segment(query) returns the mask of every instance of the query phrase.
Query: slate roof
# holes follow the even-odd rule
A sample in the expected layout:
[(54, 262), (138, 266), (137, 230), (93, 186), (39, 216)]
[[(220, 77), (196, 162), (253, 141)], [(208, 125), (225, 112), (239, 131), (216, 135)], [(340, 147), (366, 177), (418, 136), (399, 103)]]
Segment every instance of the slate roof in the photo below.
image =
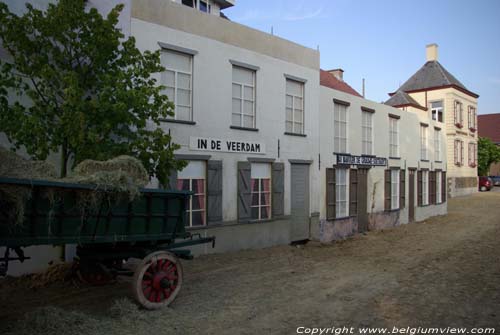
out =
[(410, 106), (421, 109), (426, 110), (425, 106), (421, 106), (418, 102), (405, 92), (401, 90), (398, 90), (397, 92), (392, 95), (390, 99), (385, 102), (385, 104), (394, 107), (403, 107)]
[(355, 96), (362, 97), (362, 95), (360, 94), (345, 82), (338, 79), (333, 75), (330, 72), (323, 70), (320, 69), (320, 85), (326, 87), (327, 87), (350, 94)]
[[(411, 77), (398, 89), (405, 92), (411, 92), (430, 89), (449, 87), (453, 87), (468, 94), (477, 98), (478, 95), (470, 91), (457, 79), (449, 72), (437, 61), (428, 61)], [(389, 95), (395, 94), (393, 93)]]
[(485, 114), (477, 116), (478, 120), (478, 135), (481, 137), (485, 137), (491, 139), (495, 143), (500, 144), (500, 113), (495, 114)]

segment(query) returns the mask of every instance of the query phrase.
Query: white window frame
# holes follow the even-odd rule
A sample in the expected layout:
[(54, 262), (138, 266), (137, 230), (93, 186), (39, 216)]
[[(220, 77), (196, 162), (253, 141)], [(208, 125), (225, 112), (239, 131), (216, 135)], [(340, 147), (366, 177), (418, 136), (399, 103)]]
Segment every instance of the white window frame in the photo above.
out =
[[(344, 218), (349, 216), (349, 169), (343, 168), (336, 168), (335, 179), (335, 211), (336, 211), (335, 216), (337, 218)], [(344, 197), (340, 195), (346, 195)], [(343, 204), (342, 209), (340, 208)]]
[[(234, 85), (239, 86), (240, 94), (240, 98), (232, 96), (232, 100), (239, 100), (240, 110), (239, 108), (239, 113), (235, 113), (232, 105), (231, 109), (232, 115), (240, 115), (240, 125), (234, 124), (231, 117), (231, 125), (238, 127), (249, 128), (256, 128), (256, 70), (247, 68), (242, 66), (232, 65), (232, 93)], [(245, 71), (247, 71), (252, 74), (252, 85), (247, 84), (235, 81), (234, 76), (234, 69), (239, 69)], [(244, 95), (245, 88), (252, 88), (253, 90), (252, 100), (246, 99)], [(252, 116), (252, 127), (244, 126), (244, 120), (245, 116)], [(245, 101), (252, 102), (252, 110), (250, 115), (245, 109)]]
[(422, 205), (424, 206), (429, 205), (429, 171), (427, 170), (422, 170)]
[(422, 125), (421, 124), (420, 129), (421, 154), (420, 156), (421, 160), (428, 160), (428, 126)]
[[(167, 118), (170, 119), (186, 121), (193, 121), (193, 66), (194, 58), (192, 54), (184, 53), (179, 51), (168, 49), (163, 49), (161, 53), (176, 53), (181, 55), (186, 56), (190, 59), (190, 72), (186, 72), (178, 69), (166, 68), (165, 72), (170, 72), (174, 73), (174, 86), (170, 86), (164, 83), (161, 83), (167, 88), (174, 89), (174, 96), (168, 98), (174, 105), (174, 115)], [(179, 74), (189, 75), (190, 87), (189, 86), (190, 98), (189, 105), (182, 105), (177, 103), (178, 99), (177, 97), (179, 89), (180, 90), (187, 90), (183, 88), (181, 89), (178, 86), (178, 78)], [(187, 120), (183, 119), (179, 119), (177, 113), (177, 106), (189, 108), (189, 117)]]
[[(430, 102), (431, 116), (432, 120), (443, 123), (444, 121), (444, 105), (442, 100), (438, 100), (440, 101), (434, 101)], [(441, 103), (441, 106), (437, 107), (433, 107), (433, 103), (434, 105), (436, 103)], [(439, 115), (441, 115), (441, 122), (439, 119)]]
[[(305, 124), (304, 98), (305, 85), (304, 82), (297, 81), (286, 77), (286, 82), (293, 82), (300, 85), (301, 89), (301, 95), (296, 95), (290, 92), (286, 91), (286, 95), (285, 99), (291, 97), (292, 105), (288, 107), (285, 100), (285, 122), (293, 124), (290, 133), (299, 134), (304, 134)], [(301, 120), (296, 120), (295, 117), (296, 111), (301, 113)], [(287, 116), (286, 109), (291, 109), (291, 114), (292, 118), (290, 120)], [(302, 101), (302, 104), (298, 106), (295, 103), (298, 98)], [(299, 125), (299, 129), (296, 129), (296, 125)], [(285, 127), (286, 130), (286, 124)]]
[(436, 203), (438, 204), (442, 203), (442, 173), (441, 171), (437, 171), (435, 172), (436, 180)]
[[(268, 165), (265, 167), (269, 173), (267, 177), (257, 177), (252, 174), (250, 179), (256, 181), (258, 185), (258, 191), (256, 192), (251, 187), (251, 212), (253, 208), (258, 208), (258, 218), (252, 218), (252, 220), (268, 220), (272, 218), (272, 175), (271, 168), (272, 170), (271, 164), (267, 163), (252, 163), (251, 169), (255, 169), (259, 165)], [(269, 191), (262, 190), (262, 180), (269, 180)], [(262, 195), (268, 193), (269, 201), (268, 205), (262, 203)], [(268, 207), (268, 217), (262, 217), (262, 208)], [(257, 192), (258, 196), (258, 202), (255, 206), (253, 203), (253, 197)]]
[(396, 157), (394, 158), (400, 157), (399, 146), (399, 119), (391, 117), (389, 117), (389, 156), (392, 157)]
[(395, 169), (391, 169), (390, 171), (391, 175), (391, 208), (392, 210), (399, 209), (400, 205), (400, 170)]
[[(189, 180), (189, 191), (195, 192), (191, 197), (190, 195), (187, 205), (186, 212), (187, 220), (185, 224), (186, 227), (199, 227), (206, 226), (207, 224), (206, 207), (207, 209), (207, 180), (206, 176), (207, 170), (206, 162), (198, 161), (192, 161), (194, 163), (202, 163), (202, 167), (203, 171), (200, 173), (191, 175), (183, 176), (183, 172), (189, 167), (186, 167), (183, 171), (179, 171), (177, 180)], [(203, 196), (204, 200), (204, 204), (203, 209), (193, 209), (193, 198), (196, 196)], [(193, 190), (193, 180), (199, 180), (203, 178), (203, 193), (196, 193), (196, 190)], [(202, 225), (193, 225), (193, 212), (203, 212)], [(188, 160), (188, 164), (192, 162)]]
[(434, 128), (434, 138), (435, 156), (435, 161), (442, 161), (441, 152), (441, 130), (436, 128)]
[(362, 111), (362, 154), (369, 155), (373, 155), (374, 150), (373, 149), (373, 112)]
[[(334, 153), (347, 153), (348, 151), (348, 105), (334, 102)], [(345, 131), (345, 137), (341, 136), (342, 131), (342, 127)]]

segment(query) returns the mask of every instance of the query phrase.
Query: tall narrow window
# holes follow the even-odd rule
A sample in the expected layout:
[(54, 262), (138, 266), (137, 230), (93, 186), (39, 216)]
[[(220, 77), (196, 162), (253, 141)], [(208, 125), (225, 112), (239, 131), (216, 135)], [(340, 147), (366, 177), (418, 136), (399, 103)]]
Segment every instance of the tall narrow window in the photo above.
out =
[(421, 125), (420, 130), (421, 153), (421, 160), (428, 160), (428, 136), (427, 132), (428, 126), (426, 125)]
[(335, 174), (336, 178), (336, 191), (335, 189), (336, 195), (335, 199), (336, 201), (336, 218), (341, 218), (349, 216), (348, 209), (348, 183), (349, 185), (348, 176), (348, 169), (339, 168), (341, 169), (337, 169)]
[(442, 175), (441, 171), (437, 171), (435, 174), (436, 178), (436, 203), (438, 204), (442, 203)]
[(400, 170), (392, 169), (391, 172), (391, 209), (399, 209), (400, 191)]
[(303, 134), (304, 132), (304, 83), (293, 80), (286, 78), (286, 132), (290, 133)]
[(476, 144), (471, 142), (468, 146), (468, 163), (470, 167), (476, 167), (477, 165), (477, 157), (476, 159), (477, 153)]
[(399, 157), (399, 124), (398, 119), (390, 117), (389, 120), (389, 156), (392, 157)]
[(206, 163), (203, 161), (189, 161), (187, 166), (183, 170), (178, 172), (177, 189), (194, 192), (194, 194), (189, 198), (186, 210), (186, 226), (192, 227), (197, 226), (202, 226), (206, 225), (206, 178)]
[(161, 75), (161, 81), (165, 88), (164, 93), (168, 96), (169, 100), (173, 102), (175, 106), (173, 119), (187, 121), (192, 121), (192, 55), (170, 50), (163, 50), (161, 56), (161, 63), (166, 69)]
[(435, 161), (440, 161), (442, 160), (441, 149), (441, 130), (437, 128), (435, 128), (434, 131), (434, 143)]
[(199, 10), (203, 12), (209, 13), (209, 6), (207, 2), (208, 1), (199, 0)]
[(431, 109), (432, 119), (437, 121), (439, 122), (443, 122), (443, 101), (438, 101), (434, 102), (431, 102), (430, 105), (431, 105)]
[(347, 105), (338, 103), (334, 103), (334, 152), (339, 153), (347, 153)]
[(469, 106), (468, 109), (468, 126), (471, 131), (475, 131), (476, 129), (476, 111), (475, 107), (471, 106)]
[(429, 204), (429, 171), (427, 170), (423, 170), (422, 173), (422, 205), (424, 205), (424, 206)]
[(463, 126), (463, 106), (461, 102), (456, 100), (454, 103), (454, 121), (455, 125), (459, 128), (462, 128)]
[(255, 128), (255, 80), (256, 74), (254, 70), (244, 68), (237, 66), (233, 66), (232, 75), (232, 124), (233, 126), (249, 128)]
[(265, 163), (252, 163), (251, 168), (251, 195), (252, 199), (251, 206), (251, 213), (252, 219), (256, 220), (271, 219), (271, 164)]
[(364, 111), (362, 111), (362, 153), (366, 155), (372, 155), (373, 153), (373, 113)]

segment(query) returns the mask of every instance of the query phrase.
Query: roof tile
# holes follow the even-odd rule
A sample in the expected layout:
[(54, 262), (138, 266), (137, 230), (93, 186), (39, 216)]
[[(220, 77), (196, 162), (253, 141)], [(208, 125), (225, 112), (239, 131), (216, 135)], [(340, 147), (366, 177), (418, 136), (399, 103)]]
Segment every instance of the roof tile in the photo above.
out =
[(362, 97), (360, 94), (345, 82), (338, 79), (333, 75), (327, 71), (323, 70), (320, 69), (320, 85), (323, 86), (327, 87), (350, 94), (355, 96)]

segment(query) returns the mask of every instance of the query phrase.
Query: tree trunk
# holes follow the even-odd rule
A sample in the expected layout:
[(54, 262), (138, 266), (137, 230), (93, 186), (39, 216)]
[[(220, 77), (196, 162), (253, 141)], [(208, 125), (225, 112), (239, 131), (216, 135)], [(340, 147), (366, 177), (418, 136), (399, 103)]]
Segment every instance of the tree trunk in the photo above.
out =
[(68, 149), (67, 140), (65, 139), (62, 145), (61, 150), (61, 165), (60, 178), (63, 178), (67, 176), (67, 172), (68, 154)]

